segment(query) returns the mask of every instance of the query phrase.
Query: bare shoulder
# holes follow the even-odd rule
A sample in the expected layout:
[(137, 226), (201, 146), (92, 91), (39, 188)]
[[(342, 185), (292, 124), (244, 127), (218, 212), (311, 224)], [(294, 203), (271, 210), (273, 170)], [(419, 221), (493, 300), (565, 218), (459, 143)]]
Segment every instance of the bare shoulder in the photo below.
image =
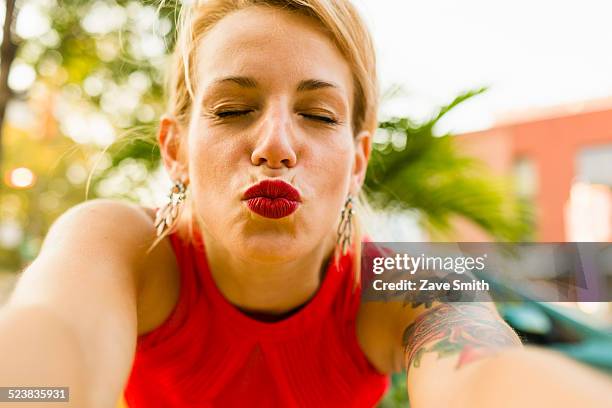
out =
[(96, 199), (81, 203), (69, 209), (57, 219), (50, 229), (43, 243), (42, 252), (57, 251), (91, 259), (95, 259), (101, 257), (117, 259), (133, 268), (145, 269), (152, 264), (158, 264), (166, 258), (173, 259), (167, 239), (163, 240), (149, 251), (156, 238), (156, 234), (154, 226), (154, 210), (140, 205), (119, 200), (103, 199)]
[(42, 250), (45, 251), (77, 246), (82, 250), (104, 251), (109, 250), (119, 251), (127, 256), (131, 253), (145, 251), (155, 237), (152, 219), (144, 208), (138, 205), (116, 200), (96, 199), (79, 204), (69, 209), (57, 219), (50, 229), (44, 242)]
[(71, 254), (83, 260), (112, 260), (112, 265), (124, 265), (136, 283), (138, 333), (142, 334), (153, 329), (163, 322), (172, 310), (178, 298), (180, 277), (177, 263), (168, 238), (163, 239), (149, 251), (156, 238), (154, 223), (155, 213), (154, 209), (123, 201), (104, 199), (94, 199), (80, 204), (68, 210), (56, 220), (45, 239), (41, 253), (58, 251), (63, 254)]
[(151, 251), (147, 251), (156, 238), (151, 211), (134, 204), (111, 200), (92, 200), (71, 208), (59, 217), (49, 230), (39, 254), (19, 275), (16, 285), (7, 302), (7, 310), (30, 310), (61, 325), (64, 334), (71, 333), (74, 337), (78, 358), (84, 362), (87, 380), (102, 401), (119, 393), (128, 376), (133, 359), (137, 334), (163, 320), (172, 306), (177, 292), (176, 287), (168, 284), (176, 281), (172, 253), (167, 242), (161, 242)]

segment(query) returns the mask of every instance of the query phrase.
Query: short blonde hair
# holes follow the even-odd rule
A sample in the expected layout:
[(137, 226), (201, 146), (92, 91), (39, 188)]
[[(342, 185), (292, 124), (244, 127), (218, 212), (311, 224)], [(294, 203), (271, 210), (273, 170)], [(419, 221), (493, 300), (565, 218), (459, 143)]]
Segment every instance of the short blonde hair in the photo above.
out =
[[(328, 34), (348, 63), (353, 74), (354, 96), (353, 94), (352, 128), (354, 136), (365, 130), (373, 134), (377, 126), (378, 96), (378, 84), (374, 46), (368, 29), (354, 6), (347, 0), (193, 0), (191, 4), (183, 7), (179, 13), (177, 42), (172, 58), (172, 65), (167, 83), (168, 101), (168, 112), (185, 129), (188, 125), (197, 86), (196, 52), (199, 42), (214, 25), (230, 13), (254, 6), (263, 6), (276, 8), (310, 17), (317, 21)], [(359, 281), (361, 244), (360, 223), (355, 219), (353, 241), (354, 246), (356, 283)], [(196, 214), (191, 202), (185, 218), (188, 223), (189, 236), (193, 236), (193, 218)], [(356, 202), (356, 213), (361, 213), (369, 208), (364, 197), (361, 193)], [(334, 257), (337, 261), (339, 256), (337, 249)]]

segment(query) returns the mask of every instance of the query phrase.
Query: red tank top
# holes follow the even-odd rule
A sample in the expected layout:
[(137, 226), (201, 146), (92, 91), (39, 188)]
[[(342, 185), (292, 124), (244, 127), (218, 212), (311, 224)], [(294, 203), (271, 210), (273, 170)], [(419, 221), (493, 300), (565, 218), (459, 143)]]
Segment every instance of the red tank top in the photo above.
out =
[(357, 341), (355, 323), (360, 300), (360, 288), (353, 290), (353, 277), (350, 253), (342, 257), (338, 267), (331, 260), (318, 291), (304, 306), (288, 317), (276, 322), (263, 322), (246, 315), (224, 298), (216, 286), (207, 265), (203, 240), (197, 230), (193, 241), (184, 240), (176, 233), (169, 235), (181, 272), (181, 288), (178, 302), (168, 319), (155, 330), (138, 337), (135, 359), (124, 393), (125, 401), (130, 408), (221, 407), (372, 407), (383, 396), (390, 378), (378, 372), (366, 358)]

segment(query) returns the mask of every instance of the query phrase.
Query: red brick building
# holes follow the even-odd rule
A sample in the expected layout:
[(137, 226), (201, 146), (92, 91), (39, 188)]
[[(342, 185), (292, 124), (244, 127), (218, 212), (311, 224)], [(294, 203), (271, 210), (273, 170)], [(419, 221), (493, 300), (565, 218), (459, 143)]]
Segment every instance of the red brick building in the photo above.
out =
[[(537, 241), (612, 241), (612, 103), (608, 100), (535, 112), (510, 118), (491, 129), (457, 136), (461, 149), (486, 161), (495, 172), (502, 174), (514, 174), (517, 178), (519, 190), (533, 199), (536, 209)], [(459, 236), (463, 240), (482, 240), (486, 237), (474, 228), (461, 223)]]

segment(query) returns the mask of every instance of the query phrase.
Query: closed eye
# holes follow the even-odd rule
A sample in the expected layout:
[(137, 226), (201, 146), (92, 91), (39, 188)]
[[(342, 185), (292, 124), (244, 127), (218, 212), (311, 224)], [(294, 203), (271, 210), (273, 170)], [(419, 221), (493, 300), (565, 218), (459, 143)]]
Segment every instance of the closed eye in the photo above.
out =
[(322, 122), (328, 124), (336, 124), (339, 122), (335, 119), (327, 116), (308, 114), (302, 113), (303, 114), (299, 114), (305, 118)]
[(217, 111), (216, 116), (222, 118), (244, 116), (254, 111), (252, 110), (234, 110), (232, 111), (226, 111), (218, 112)]

